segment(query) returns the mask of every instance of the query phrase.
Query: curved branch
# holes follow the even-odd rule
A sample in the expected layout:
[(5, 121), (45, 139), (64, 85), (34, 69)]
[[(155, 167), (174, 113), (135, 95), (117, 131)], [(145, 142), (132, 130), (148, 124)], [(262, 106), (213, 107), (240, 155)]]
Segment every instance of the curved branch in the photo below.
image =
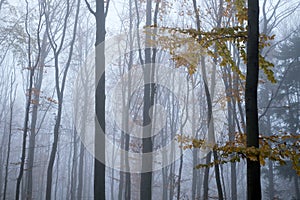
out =
[(110, 0), (107, 0), (107, 2), (105, 10), (105, 19), (107, 16), (109, 6)]
[(85, 2), (89, 11), (95, 16), (96, 12), (92, 10), (92, 9), (88, 1), (86, 0), (85, 1)]

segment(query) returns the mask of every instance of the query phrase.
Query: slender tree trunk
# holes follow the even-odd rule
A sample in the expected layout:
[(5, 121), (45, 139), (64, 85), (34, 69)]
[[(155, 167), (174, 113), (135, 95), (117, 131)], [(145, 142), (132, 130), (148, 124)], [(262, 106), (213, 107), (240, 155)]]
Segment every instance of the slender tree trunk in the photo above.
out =
[[(274, 179), (273, 163), (270, 159), (268, 162), (268, 179), (269, 183), (268, 187), (269, 199), (272, 200), (273, 200), (275, 196)], [(268, 114), (266, 115), (267, 121), (267, 125), (268, 131), (267, 129), (268, 135), (271, 135), (271, 126), (270, 115)]]
[[(209, 185), (208, 181), (209, 177), (209, 168), (207, 168), (209, 167), (205, 168), (204, 178), (203, 185), (203, 200), (207, 200), (209, 199), (208, 197)], [(209, 152), (206, 157), (206, 163), (210, 163), (211, 159), (211, 156), (212, 152)]]
[[(120, 177), (119, 181), (119, 185), (118, 200), (122, 200), (124, 195), (124, 172), (122, 171), (119, 172)], [(125, 140), (123, 131), (121, 131), (121, 149), (124, 149), (124, 144)], [(120, 159), (120, 165), (123, 166), (124, 162), (124, 158), (123, 154), (121, 154)], [(121, 122), (124, 123), (124, 121)], [(123, 88), (123, 85), (122, 86)], [(123, 125), (122, 126), (123, 128)]]
[[(216, 76), (212, 75), (211, 90), (211, 92), (209, 91), (208, 86), (206, 75), (206, 71), (204, 67), (204, 60), (203, 56), (201, 59), (202, 65), (202, 73), (204, 84), (205, 91), (207, 103), (208, 112), (207, 115), (207, 120), (208, 140), (207, 138), (208, 144), (210, 144), (211, 145), (215, 143), (214, 126), (214, 122), (212, 110), (212, 100), (214, 95), (215, 77)], [(215, 175), (218, 192), (219, 199), (223, 199), (223, 195), (220, 177), (219, 166), (219, 164), (214, 164), (215, 168)], [(213, 151), (214, 160), (217, 161), (218, 159), (217, 152)], [(205, 169), (205, 178), (208, 179), (209, 168), (208, 167), (206, 171)], [(208, 191), (204, 191), (204, 199), (208, 199)], [(205, 180), (205, 184), (203, 188), (208, 189), (208, 180)], [(207, 156), (207, 158), (206, 162), (210, 162), (210, 156)], [(215, 70), (215, 65), (214, 64), (213, 75)]]
[(56, 176), (55, 180), (54, 195), (55, 199), (59, 199), (57, 193), (58, 195), (58, 190), (59, 190), (58, 186), (59, 178), (59, 167), (60, 157), (60, 153), (58, 149), (57, 153), (57, 157), (56, 168)]
[(13, 114), (13, 110), (16, 94), (16, 89), (17, 89), (16, 87), (14, 92), (13, 89), (13, 85), (15, 80), (11, 80), (11, 84), (10, 86), (11, 88), (9, 102), (10, 102), (9, 109), (10, 107), (9, 120), (9, 124), (8, 141), (7, 152), (5, 166), (4, 186), (3, 193), (3, 200), (6, 200), (6, 196), (8, 181), (8, 171), (10, 156), (11, 145), (12, 129)]
[(79, 163), (78, 182), (77, 199), (82, 199), (83, 197), (82, 198), (83, 186), (83, 176), (84, 160), (84, 146), (81, 142), (80, 148), (79, 159)]
[(71, 176), (71, 180), (70, 193), (71, 200), (75, 200), (76, 189), (77, 181), (77, 146), (78, 148), (77, 131), (75, 127), (74, 126), (73, 139), (73, 143), (74, 141), (73, 148), (73, 156), (72, 163)]
[[(78, 179), (77, 198), (78, 199), (82, 199), (83, 181), (83, 176), (84, 158), (84, 144), (81, 142), (86, 140), (83, 137), (80, 143), (79, 161)], [(84, 102), (81, 119), (82, 123), (81, 131), (81, 133), (85, 133), (86, 131), (86, 124), (88, 121), (87, 117), (88, 107), (88, 101), (85, 100)], [(89, 77), (88, 72), (85, 71), (85, 75), (81, 80), (83, 87), (84, 98), (90, 96), (88, 82)], [(81, 136), (84, 137), (86, 135), (84, 134)]]
[(131, 70), (133, 62), (133, 35), (132, 31), (133, 27), (132, 5), (132, 0), (129, 0), (129, 12), (130, 18), (129, 31), (129, 41), (130, 51), (129, 55), (128, 72), (128, 78), (126, 102), (127, 102), (126, 108), (128, 108), (128, 109), (125, 109), (125, 133), (126, 131), (125, 140), (125, 152), (127, 152), (125, 155), (125, 166), (126, 170), (125, 177), (125, 199), (131, 199), (131, 180), (130, 167), (129, 160), (128, 156), (130, 139), (129, 130), (129, 117), (130, 113), (129, 112), (129, 107), (131, 98)]
[[(153, 104), (151, 96), (154, 84), (149, 84), (151, 80), (152, 69), (153, 71), (151, 60), (152, 62), (151, 56), (150, 39), (151, 37), (149, 33), (146, 33), (146, 40), (145, 57), (144, 80), (145, 85), (144, 86), (144, 98), (143, 103), (144, 101), (143, 114), (143, 129), (142, 150), (143, 155), (142, 162), (142, 170), (146, 169), (150, 166), (152, 166), (152, 158), (151, 154), (146, 157), (146, 153), (152, 153), (153, 147), (151, 134), (152, 130), (151, 125), (151, 120), (149, 110)], [(152, 171), (141, 173), (140, 194), (140, 199), (148, 200), (152, 200)], [(152, 0), (147, 0), (146, 7), (146, 26), (151, 26), (151, 16)]]
[(222, 191), (224, 191), (224, 199), (227, 199), (226, 188), (225, 179), (224, 178), (224, 174), (223, 165), (220, 165), (220, 173), (222, 184), (223, 188), (222, 186)]
[[(236, 98), (232, 91), (234, 91), (233, 85), (231, 76), (232, 78), (231, 70), (230, 66), (228, 66), (224, 69), (223, 73), (223, 77), (226, 93), (226, 98), (228, 99), (227, 104), (228, 125), (228, 131), (229, 141), (232, 142), (235, 140), (235, 122), (234, 115), (236, 114), (234, 108), (235, 104), (235, 100), (234, 99)], [(230, 180), (231, 184), (231, 199), (233, 200), (237, 200), (237, 195), (236, 176), (236, 163), (235, 162), (231, 163), (230, 162), (231, 178)]]
[(61, 120), (62, 107), (62, 103), (60, 98), (59, 102), (58, 111), (56, 119), (56, 121), (54, 129), (54, 138), (50, 155), (47, 171), (46, 191), (46, 200), (51, 200), (52, 187), (53, 169), (54, 164), (57, 151), (58, 140), (59, 134), (59, 128)]
[[(168, 195), (167, 190), (168, 192), (168, 178), (167, 174), (168, 170), (168, 167), (163, 167), (161, 172), (162, 174), (162, 200), (167, 200)], [(162, 130), (161, 133), (161, 142), (162, 146), (164, 146), (166, 145), (167, 131), (168, 131), (167, 126), (166, 126), (165, 130)], [(166, 154), (161, 155), (163, 156), (163, 161), (167, 163), (167, 158)], [(170, 104), (169, 106), (170, 102), (168, 105), (168, 111), (170, 108)]]
[(294, 177), (295, 191), (296, 195), (296, 199), (300, 199), (300, 193), (299, 180), (298, 181), (299, 177), (300, 176), (296, 175)]
[[(199, 169), (193, 169), (192, 178), (192, 198), (193, 200), (196, 199), (196, 195), (197, 187), (198, 180), (196, 180), (200, 177), (196, 176), (199, 174), (197, 173)], [(192, 134), (193, 138), (198, 139), (196, 131), (196, 120), (195, 105), (193, 102), (192, 107)], [(193, 149), (193, 166), (195, 166), (200, 163), (198, 163), (198, 154), (197, 149)], [(192, 91), (192, 102), (195, 101), (195, 93), (193, 88)], [(193, 78), (192, 76), (192, 88), (196, 87), (195, 86), (194, 76)]]
[[(183, 150), (184, 149), (180, 148), (180, 157), (179, 164), (178, 177), (177, 184), (178, 182), (177, 193), (177, 200), (180, 200), (181, 185), (181, 181), (183, 166)], [(185, 106), (182, 111), (181, 120), (180, 130), (181, 138), (183, 135), (183, 129), (187, 122), (188, 118), (188, 108), (189, 107)], [(189, 102), (189, 84), (187, 84), (187, 92), (186, 102)], [(177, 90), (181, 91), (181, 85), (179, 85), (179, 89)], [(180, 146), (183, 146), (183, 144), (181, 140)], [(185, 112), (185, 119), (183, 119), (184, 114)]]
[[(206, 76), (205, 63), (204, 58), (205, 57), (201, 56), (202, 73), (207, 101), (208, 112), (207, 116), (208, 116), (207, 120), (208, 126), (208, 137), (209, 142), (215, 143), (214, 128), (212, 109), (212, 99), (214, 95), (215, 82), (216, 60), (215, 58), (214, 61), (214, 66), (212, 75), (211, 90), (212, 91), (209, 91), (208, 86), (208, 84)], [(221, 184), (219, 169), (219, 165), (215, 163), (215, 175), (218, 191), (219, 199), (223, 199), (223, 194)], [(193, 5), (196, 18), (197, 31), (201, 31), (199, 14), (198, 12), (196, 0), (193, 0)], [(207, 190), (207, 191), (204, 191), (204, 199), (208, 199), (208, 177), (209, 171), (208, 167), (205, 171), (204, 189)], [(218, 19), (217, 26), (219, 27), (221, 23), (223, 4), (221, 0), (220, 2), (219, 14)], [(214, 160), (218, 160), (218, 157), (217, 152), (213, 152)], [(206, 161), (206, 162), (210, 162), (210, 157), (208, 154)], [(198, 39), (201, 40), (201, 35), (199, 35)]]
[[(63, 77), (60, 85), (59, 70), (59, 56), (61, 48), (57, 49), (52, 43), (52, 47), (54, 51), (55, 58), (55, 79), (56, 91), (58, 99), (58, 108), (54, 129), (54, 137), (51, 151), (47, 170), (46, 193), (46, 200), (51, 200), (52, 188), (52, 184), (53, 168), (57, 151), (59, 137), (59, 133), (61, 121), (62, 113), (63, 98), (66, 80), (67, 75), (71, 60), (73, 52), (74, 44), (76, 35), (77, 27), (79, 12), (80, 4), (80, 0), (78, 0), (77, 3), (76, 13), (71, 42), (70, 43), (70, 49), (65, 69), (64, 68)], [(68, 0), (67, 5), (67, 13), (70, 11), (69, 4), (70, 3)], [(66, 14), (65, 18), (66, 23), (69, 16), (70, 15)], [(53, 44), (52, 38), (48, 34), (48, 38)], [(63, 35), (64, 34), (66, 34), (65, 30), (66, 30), (66, 26), (64, 29)], [(63, 42), (64, 41), (61, 41), (61, 46)], [(65, 23), (64, 26), (68, 25)], [(49, 26), (48, 28), (47, 32), (48, 30), (49, 32)]]
[(268, 190), (269, 195), (269, 199), (272, 200), (273, 200), (275, 195), (274, 192), (275, 192), (274, 189), (274, 175), (273, 168), (273, 164), (271, 160), (268, 161), (268, 166), (269, 170), (268, 172), (269, 188), (268, 186), (269, 192)]
[(33, 104), (31, 122), (31, 126), (29, 140), (28, 149), (29, 147), (27, 158), (28, 156), (27, 172), (26, 181), (27, 179), (26, 188), (26, 198), (28, 199), (32, 199), (33, 197), (32, 191), (33, 179), (33, 165), (34, 161), (35, 145), (36, 130), (36, 126), (38, 115), (38, 111), (40, 95), (43, 78), (44, 68), (45, 63), (44, 62), (45, 58), (48, 53), (46, 49), (47, 45), (47, 37), (46, 33), (44, 33), (42, 46), (41, 48), (40, 63), (39, 61), (38, 75), (36, 81), (34, 85), (35, 89), (33, 93), (34, 97), (33, 100)]
[[(128, 118), (126, 119), (127, 114), (128, 116), (128, 112), (126, 112), (127, 108), (126, 101), (127, 96), (126, 95), (126, 88), (127, 86), (123, 83), (121, 87), (122, 87), (122, 107), (124, 108), (122, 111), (122, 122), (121, 141), (121, 149), (125, 149), (125, 139), (126, 135), (128, 132), (128, 127), (127, 129), (128, 123)], [(126, 156), (125, 154), (121, 154), (120, 159), (120, 164), (122, 171), (121, 169), (119, 173), (120, 175), (119, 188), (118, 199), (121, 200), (125, 198), (124, 195), (124, 185), (126, 191), (126, 186), (124, 180), (126, 172), (123, 171), (123, 170), (125, 163)], [(119, 60), (119, 66), (122, 66), (122, 59), (120, 57)], [(124, 63), (123, 65), (125, 65), (125, 61)]]
[(96, 126), (95, 131), (95, 156), (100, 156), (101, 161), (95, 157), (94, 163), (94, 200), (105, 200), (105, 139), (103, 134), (105, 134), (105, 81), (105, 51), (104, 53), (105, 46), (104, 44), (106, 31), (105, 28), (105, 19), (104, 0), (96, 0), (96, 12), (94, 13), (96, 20), (96, 38), (95, 47), (96, 55), (95, 60), (96, 66), (96, 80), (95, 84), (96, 88), (95, 94), (96, 110), (96, 117), (101, 127)]
[[(70, 200), (71, 198), (71, 191), (72, 179), (73, 175), (72, 177), (73, 164), (72, 159), (73, 161), (73, 157), (72, 155), (73, 151), (72, 151), (74, 144), (75, 145), (73, 140), (71, 138), (71, 142), (73, 145), (70, 145), (69, 153), (68, 158), (68, 170), (67, 177), (68, 175), (67, 182), (67, 189), (66, 200)], [(73, 128), (73, 134), (74, 132), (74, 126)]]
[[(111, 194), (110, 199), (113, 200), (114, 200), (115, 193), (114, 189), (115, 175), (115, 169), (112, 167), (111, 170), (112, 177), (111, 180), (112, 184), (111, 182), (111, 192), (110, 190)], [(116, 145), (116, 134), (113, 134), (113, 145)], [(113, 128), (114, 133), (118, 132), (117, 131), (116, 126), (116, 123)], [(113, 149), (112, 157), (114, 158), (115, 156), (115, 150)], [(113, 160), (113, 165), (111, 166), (116, 166), (115, 165), (115, 163)]]
[[(170, 127), (171, 135), (170, 133), (171, 138), (174, 138), (176, 133), (176, 131), (177, 117), (174, 116), (177, 116), (175, 112), (174, 95), (173, 95), (169, 97), (169, 100), (172, 107), (171, 111), (171, 117), (169, 123), (170, 123)], [(169, 171), (168, 180), (169, 190), (169, 200), (173, 200), (175, 185), (175, 162), (174, 162), (170, 164)], [(169, 156), (171, 161), (172, 160), (173, 160), (175, 156), (175, 148), (177, 148), (173, 143), (171, 146), (171, 151)], [(176, 87), (175, 86), (175, 78), (173, 75), (172, 80), (172, 88)]]
[[(218, 164), (215, 164), (215, 175), (216, 181), (218, 192), (219, 200), (220, 200), (224, 199), (223, 194), (221, 180), (220, 173), (220, 169)], [(217, 151), (213, 151), (214, 160), (217, 161), (218, 159)]]
[[(246, 121), (247, 143), (247, 147), (252, 147), (259, 148), (259, 134), (258, 121), (257, 98), (258, 77), (259, 73), (259, 61), (258, 57), (259, 51), (258, 47), (259, 31), (259, 0), (248, 0), (248, 30), (247, 53), (247, 69), (246, 82), (245, 93), (246, 115)], [(247, 158), (247, 200), (261, 200), (260, 166), (259, 158), (257, 155), (257, 161), (253, 161)]]
[(23, 130), (22, 148), (21, 153), (21, 162), (19, 172), (17, 179), (16, 187), (15, 200), (19, 200), (21, 183), (24, 171), (25, 160), (26, 152), (26, 139), (28, 130), (29, 120), (29, 116), (30, 108), (32, 97), (32, 90), (34, 74), (35, 66), (34, 67), (31, 61), (31, 36), (28, 29), (28, 17), (29, 13), (28, 2), (26, 2), (26, 27), (26, 31), (28, 38), (28, 60), (29, 74), (29, 78), (28, 93), (27, 102), (26, 100), (25, 116)]

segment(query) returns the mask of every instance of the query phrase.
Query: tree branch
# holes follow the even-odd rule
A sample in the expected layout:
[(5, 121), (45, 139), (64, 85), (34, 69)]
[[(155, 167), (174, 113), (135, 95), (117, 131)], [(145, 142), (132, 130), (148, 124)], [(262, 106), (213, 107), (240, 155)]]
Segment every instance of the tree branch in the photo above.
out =
[(92, 9), (88, 1), (86, 0), (85, 1), (85, 2), (89, 11), (95, 16), (96, 12), (92, 10)]
[(109, 6), (110, 0), (107, 0), (106, 8), (105, 9), (105, 14), (104, 12), (105, 15), (105, 19), (107, 16)]
[(297, 59), (294, 59), (288, 66), (285, 72), (284, 73), (283, 77), (279, 84), (279, 85), (276, 90), (274, 95), (272, 95), (271, 99), (270, 99), (266, 108), (262, 114), (258, 117), (258, 121), (260, 121), (263, 116), (266, 115), (266, 114), (269, 109), (270, 107), (271, 109), (271, 105), (273, 101), (276, 97), (278, 94), (279, 90), (280, 90), (284, 80), (291, 66), (295, 61)]

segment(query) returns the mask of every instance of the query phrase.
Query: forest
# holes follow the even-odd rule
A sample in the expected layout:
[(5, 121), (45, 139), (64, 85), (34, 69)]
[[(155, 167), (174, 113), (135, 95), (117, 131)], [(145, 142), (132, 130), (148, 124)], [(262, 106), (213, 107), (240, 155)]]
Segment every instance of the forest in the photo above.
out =
[(300, 200), (300, 1), (294, 0), (0, 0), (0, 195), (0, 199), (31, 200), (35, 199), (80, 200), (88, 199), (101, 200), (208, 200), (212, 199), (227, 200)]

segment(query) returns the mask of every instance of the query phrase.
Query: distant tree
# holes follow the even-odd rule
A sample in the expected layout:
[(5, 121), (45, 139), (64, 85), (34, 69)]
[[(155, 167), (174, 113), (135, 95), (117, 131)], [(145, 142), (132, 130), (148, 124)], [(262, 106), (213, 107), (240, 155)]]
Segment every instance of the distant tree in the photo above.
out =
[[(46, 21), (46, 29), (48, 38), (52, 51), (54, 55), (54, 60), (55, 76), (54, 74), (56, 93), (58, 101), (58, 106), (57, 115), (55, 119), (55, 123), (53, 132), (54, 136), (53, 142), (48, 165), (47, 170), (46, 195), (46, 200), (51, 200), (52, 190), (53, 168), (57, 152), (61, 123), (64, 94), (67, 76), (71, 63), (77, 28), (80, 4), (80, 0), (77, 0), (76, 8), (75, 12), (75, 19), (72, 32), (71, 36), (71, 40), (68, 46), (68, 55), (65, 64), (64, 70), (60, 71), (60, 56), (65, 42), (65, 37), (67, 33), (68, 21), (71, 15), (72, 5), (70, 1), (71, 0), (67, 0), (66, 4), (67, 4), (64, 17), (64, 23), (60, 24), (63, 30), (59, 39), (59, 43), (57, 46), (57, 41), (53, 34), (56, 30), (54, 31), (53, 29), (56, 25), (53, 24), (54, 22), (50, 20), (50, 11), (51, 5), (45, 3)], [(63, 75), (62, 79), (60, 79), (60, 73), (64, 74)]]
[(26, 145), (29, 122), (31, 104), (32, 104), (33, 85), (34, 81), (34, 74), (39, 62), (41, 46), (40, 41), (40, 32), (41, 30), (43, 13), (41, 7), (39, 7), (39, 14), (38, 25), (36, 29), (37, 45), (37, 58), (34, 62), (32, 59), (34, 48), (32, 38), (32, 33), (30, 32), (29, 23), (29, 3), (27, 0), (26, 2), (25, 29), (27, 36), (27, 41), (28, 39), (27, 46), (28, 65), (27, 69), (29, 70), (29, 74), (28, 87), (26, 92), (27, 96), (26, 100), (25, 113), (24, 121), (23, 134), (22, 142), (21, 159), (19, 173), (17, 179), (16, 187), (15, 200), (19, 200), (21, 183), (22, 178), (23, 178), (25, 162), (26, 152)]
[[(153, 107), (153, 102), (154, 96), (153, 98), (154, 85), (150, 84), (152, 76), (154, 73), (153, 69), (154, 69), (152, 60), (151, 51), (151, 46), (150, 41), (151, 37), (149, 33), (147, 33), (145, 38), (146, 42), (145, 55), (145, 59), (144, 64), (146, 65), (144, 69), (144, 82), (149, 84), (144, 85), (144, 95), (143, 100), (144, 104), (143, 109), (143, 134), (144, 138), (142, 140), (142, 153), (144, 154), (152, 152), (153, 148), (153, 142), (151, 136), (151, 121), (152, 113), (149, 112), (152, 105)], [(152, 198), (152, 171), (148, 172), (141, 173), (140, 192), (140, 199), (151, 200)], [(152, 18), (152, 0), (146, 0), (146, 26), (151, 26)], [(146, 167), (152, 164), (152, 156), (143, 156), (142, 163), (142, 169), (148, 168)]]
[(3, 200), (4, 200), (7, 198), (6, 194), (7, 194), (8, 176), (9, 165), (11, 150), (11, 143), (13, 124), (13, 115), (14, 107), (16, 96), (17, 86), (15, 82), (16, 78), (14, 72), (11, 76), (10, 85), (9, 105), (9, 127), (8, 134), (7, 151), (5, 165), (4, 183), (3, 194)]
[[(145, 64), (144, 72), (143, 76), (145, 85), (144, 86), (144, 92), (143, 103), (144, 101), (143, 110), (143, 130), (142, 149), (142, 153), (144, 154), (152, 152), (153, 148), (152, 127), (154, 122), (151, 119), (154, 112), (149, 109), (154, 105), (155, 93), (155, 85), (153, 82), (155, 71), (156, 52), (156, 48), (151, 48), (151, 40), (153, 40), (152, 35), (146, 31), (145, 42), (145, 60), (140, 64)], [(152, 171), (147, 172), (143, 172), (141, 175), (140, 190), (140, 199), (151, 200), (152, 198)], [(149, 30), (152, 23), (157, 24), (157, 20), (159, 1), (156, 2), (155, 10), (152, 16), (152, 0), (146, 0), (146, 29)], [(142, 169), (146, 169), (150, 166), (152, 166), (153, 159), (151, 154), (147, 154), (150, 156), (142, 156)]]
[[(281, 64), (279, 66), (284, 71), (283, 75), (279, 77), (280, 85), (278, 93), (274, 100), (277, 104), (278, 109), (272, 109), (273, 113), (277, 120), (283, 121), (286, 126), (282, 127), (279, 125), (276, 126), (277, 129), (280, 129), (294, 135), (298, 135), (300, 128), (300, 121), (299, 117), (300, 113), (300, 82), (299, 78), (300, 74), (300, 59), (300, 36), (297, 32), (297, 34), (292, 35), (292, 37), (282, 44), (280, 45), (276, 55), (276, 58), (280, 60)], [(299, 177), (293, 169), (291, 161), (288, 161), (286, 166), (280, 166), (276, 167), (279, 173), (282, 177), (290, 179), (294, 179), (295, 191), (295, 195), (296, 199), (300, 199)], [(291, 140), (285, 142), (296, 142), (291, 139)]]

